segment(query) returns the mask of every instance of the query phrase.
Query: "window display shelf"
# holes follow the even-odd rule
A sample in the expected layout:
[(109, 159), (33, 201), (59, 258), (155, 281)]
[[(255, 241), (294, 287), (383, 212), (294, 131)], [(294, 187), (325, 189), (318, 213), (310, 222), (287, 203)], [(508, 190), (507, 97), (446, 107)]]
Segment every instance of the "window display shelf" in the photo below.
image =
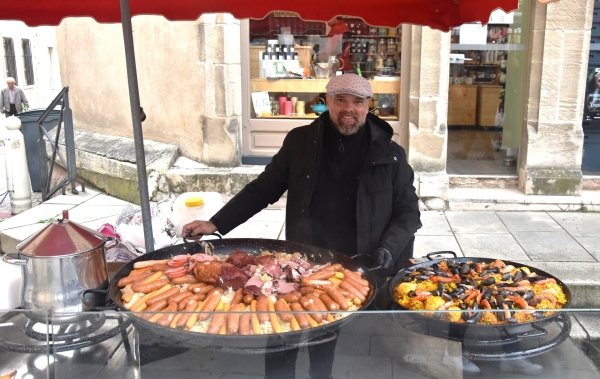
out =
[(456, 44), (452, 43), (450, 48), (453, 50), (491, 50), (514, 51), (520, 51), (524, 50), (524, 44), (516, 44), (512, 43), (502, 44)]
[[(324, 93), (329, 79), (305, 79), (301, 80), (295, 79), (284, 79), (272, 80), (261, 78), (252, 78), (250, 81), (250, 86), (251, 92), (258, 92), (262, 91), (273, 92), (287, 92), (310, 93)], [(400, 93), (401, 80), (394, 81), (370, 80), (371, 86), (374, 93), (390, 94), (391, 93)]]

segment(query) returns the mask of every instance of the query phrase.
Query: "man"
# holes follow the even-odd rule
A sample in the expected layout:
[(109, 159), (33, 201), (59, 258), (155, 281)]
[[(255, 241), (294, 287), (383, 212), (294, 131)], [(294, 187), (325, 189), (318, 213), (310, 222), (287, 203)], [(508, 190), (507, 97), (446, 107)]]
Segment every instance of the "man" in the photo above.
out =
[(286, 239), (331, 249), (350, 256), (357, 254), (371, 254), (382, 267), (377, 273), (381, 276), (391, 275), (405, 265), (409, 256), (401, 256), (417, 229), (421, 226), (418, 199), (413, 184), (414, 174), (406, 159), (404, 149), (391, 140), (393, 131), (389, 124), (368, 112), (369, 99), (373, 96), (369, 81), (355, 74), (345, 74), (331, 79), (327, 86), (327, 102), (330, 109), (309, 125), (293, 129), (286, 137), (282, 147), (258, 178), (249, 184), (208, 221), (195, 221), (184, 226), (183, 232), (191, 236), (207, 235), (217, 231), (226, 234), (270, 204), (276, 202), (287, 189), (286, 224)]
[(9, 76), (6, 81), (7, 85), (8, 86), (1, 91), (1, 97), (2, 103), (0, 108), (0, 113), (5, 114), (6, 117), (15, 116), (22, 112), (23, 108), (26, 110), (30, 107), (27, 99), (24, 93), (20, 88), (15, 85), (15, 79)]
[[(251, 182), (208, 221), (195, 221), (183, 227), (183, 236), (207, 235), (218, 231), (225, 234), (280, 198), (287, 189), (286, 222), (286, 239), (333, 250), (351, 256), (358, 254), (370, 254), (379, 267), (376, 274), (382, 277), (391, 275), (405, 265), (412, 252), (413, 235), (421, 225), (416, 192), (413, 184), (414, 172), (407, 162), (404, 150), (392, 140), (393, 130), (389, 124), (368, 112), (370, 99), (373, 95), (369, 81), (355, 74), (345, 74), (331, 79), (327, 85), (326, 96), (329, 110), (309, 125), (293, 129), (286, 137), (282, 147), (258, 178)], [(336, 339), (328, 343), (309, 347), (311, 362), (309, 373), (313, 378), (330, 378)], [(293, 377), (297, 350), (279, 355), (266, 355), (266, 377)]]

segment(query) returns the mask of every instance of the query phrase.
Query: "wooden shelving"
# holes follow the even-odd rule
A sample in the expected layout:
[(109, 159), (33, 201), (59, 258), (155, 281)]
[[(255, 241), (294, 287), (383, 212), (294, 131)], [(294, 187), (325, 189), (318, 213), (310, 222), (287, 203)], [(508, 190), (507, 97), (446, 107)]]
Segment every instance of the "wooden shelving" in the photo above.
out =
[[(310, 93), (322, 93), (326, 91), (326, 85), (330, 79), (284, 79), (272, 80), (261, 78), (252, 78), (250, 81), (250, 88), (251, 92), (259, 92), (263, 91), (272, 92), (287, 92)], [(398, 94), (400, 90), (401, 81), (390, 81), (370, 80), (373, 93), (382, 94)]]

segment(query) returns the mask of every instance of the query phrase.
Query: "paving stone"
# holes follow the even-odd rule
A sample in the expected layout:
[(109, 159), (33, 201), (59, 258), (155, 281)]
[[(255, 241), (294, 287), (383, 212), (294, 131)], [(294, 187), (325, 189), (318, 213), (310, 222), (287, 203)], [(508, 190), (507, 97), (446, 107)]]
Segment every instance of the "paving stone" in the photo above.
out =
[(111, 206), (105, 205), (104, 206), (98, 205), (89, 206), (84, 203), (73, 208), (69, 212), (69, 219), (70, 219), (78, 223), (95, 220), (107, 217), (120, 215), (124, 207), (123, 205), (115, 205)]
[(416, 235), (415, 240), (413, 254), (414, 257), (423, 257), (432, 252), (439, 251), (453, 251), (459, 256), (463, 256), (462, 251), (455, 237), (453, 236), (430, 236)]
[(600, 237), (581, 237), (575, 236), (574, 239), (590, 254), (598, 261), (600, 261)]
[(559, 231), (564, 229), (551, 217), (546, 212), (497, 212), (498, 217), (502, 220), (510, 232), (544, 231)]
[(456, 237), (465, 257), (497, 258), (514, 261), (529, 261), (530, 259), (511, 234), (462, 234), (457, 233)]
[(553, 212), (548, 214), (557, 222), (572, 236), (597, 236), (600, 229), (600, 218), (598, 213), (565, 212), (564, 212)]
[(583, 262), (594, 262), (597, 260), (584, 249), (570, 235), (565, 232), (556, 231), (558, 232), (515, 232), (512, 234), (532, 261), (550, 261), (557, 262), (561, 261), (568, 262), (578, 261)]
[(416, 235), (419, 236), (433, 235), (437, 236), (442, 235), (453, 235), (452, 231), (444, 213), (445, 212), (433, 211), (426, 211), (421, 213), (421, 221), (423, 225), (417, 232)]
[(509, 232), (495, 212), (485, 212), (477, 211), (469, 212), (452, 211), (448, 212), (444, 212), (448, 220), (452, 229), (456, 233), (507, 233)]
[(85, 192), (81, 191), (81, 187), (78, 187), (79, 191), (76, 195), (67, 190), (65, 195), (59, 195), (45, 201), (44, 204), (70, 204), (77, 205), (90, 200), (100, 195), (100, 193), (88, 188)]
[(14, 216), (0, 223), (0, 231), (16, 228), (23, 226), (35, 224), (41, 221), (47, 220), (52, 218), (53, 219), (61, 215), (63, 210), (68, 210), (74, 207), (73, 205), (67, 204), (42, 204), (32, 208), (20, 214)]

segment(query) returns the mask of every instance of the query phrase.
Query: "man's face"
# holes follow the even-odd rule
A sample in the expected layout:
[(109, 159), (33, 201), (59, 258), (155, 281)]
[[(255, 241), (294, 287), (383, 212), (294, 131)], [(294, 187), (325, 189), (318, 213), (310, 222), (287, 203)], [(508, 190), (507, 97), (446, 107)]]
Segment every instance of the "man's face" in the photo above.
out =
[(14, 88), (15, 84), (15, 82), (13, 81), (8, 81), (6, 82), (8, 87), (8, 88), (12, 90)]
[(337, 94), (335, 95), (327, 95), (327, 100), (330, 117), (332, 122), (338, 131), (344, 135), (350, 135), (356, 133), (360, 128), (364, 126), (369, 108), (369, 99), (362, 98), (351, 94)]

